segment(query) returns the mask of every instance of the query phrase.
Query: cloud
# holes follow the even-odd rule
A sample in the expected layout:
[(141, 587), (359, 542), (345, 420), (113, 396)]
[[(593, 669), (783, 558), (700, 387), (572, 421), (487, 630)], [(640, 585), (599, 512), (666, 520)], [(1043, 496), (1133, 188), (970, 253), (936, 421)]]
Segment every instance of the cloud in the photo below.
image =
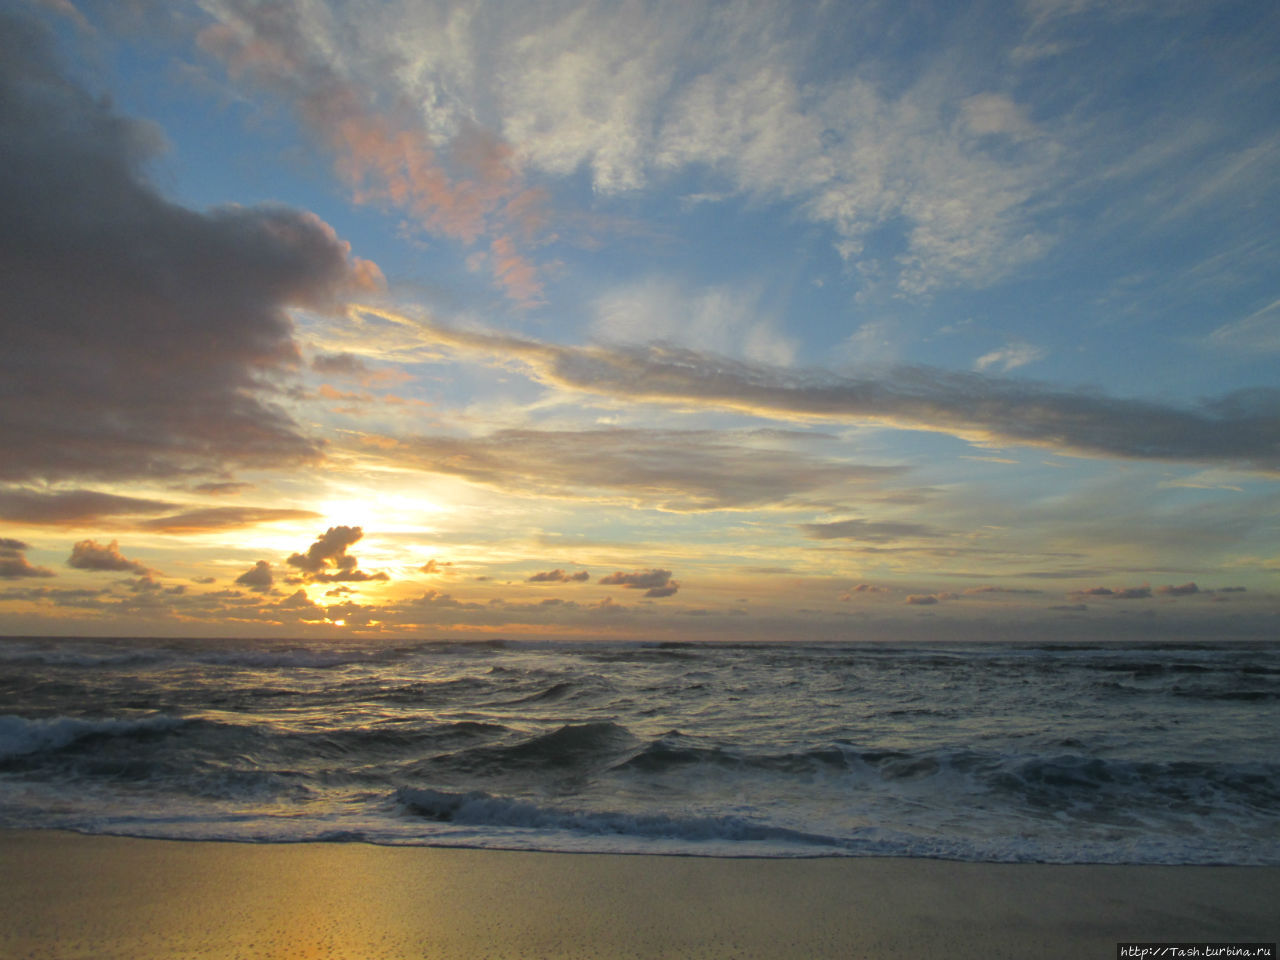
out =
[(1085, 597), (1104, 597), (1109, 599), (1124, 600), (1149, 599), (1152, 595), (1152, 589), (1145, 585), (1140, 587), (1120, 588), (1095, 587), (1076, 590), (1072, 591), (1072, 596)]
[(1200, 589), (1196, 583), (1191, 582), (1178, 586), (1170, 585), (1162, 586), (1156, 589), (1156, 593), (1161, 595), (1176, 596), (1185, 596), (1200, 593)]
[(646, 570), (627, 573), (619, 571), (601, 578), (597, 581), (601, 585), (613, 585), (622, 586), (628, 589), (644, 589), (646, 597), (659, 598), (674, 595), (679, 589), (679, 582), (671, 579), (671, 571), (663, 569), (648, 569)]
[(560, 568), (554, 570), (536, 573), (527, 578), (526, 582), (537, 583), (556, 583), (585, 582), (590, 579), (590, 574), (586, 571), (579, 571), (570, 575)]
[(18, 488), (0, 491), (0, 519), (33, 525), (78, 526), (107, 521), (112, 525), (165, 533), (188, 533), (222, 529), (231, 529), (276, 521), (310, 519), (318, 516), (315, 512), (293, 509), (253, 507), (224, 507), (196, 509), (161, 517), (123, 521), (115, 518), (130, 517), (173, 510), (179, 505), (171, 502), (123, 496), (80, 489), (48, 493)]
[(0, 519), (33, 525), (72, 526), (93, 522), (110, 516), (157, 513), (172, 509), (175, 505), (170, 502), (116, 495), (81, 489), (52, 492), (43, 492), (18, 488), (0, 490)]
[(596, 497), (677, 512), (805, 505), (809, 496), (839, 496), (854, 488), (865, 490), (902, 473), (901, 468), (850, 464), (809, 455), (765, 433), (608, 428), (577, 431), (510, 429), (479, 437), (420, 436), (401, 439), (385, 450), (397, 462), (514, 492), (574, 499)]
[[(631, 5), (582, 3), (560, 6), (530, 4), (524, 14), (498, 22), (469, 19), (465, 35), (503, 67), (496, 122), (526, 164), (558, 178), (586, 170), (597, 194), (612, 195), (636, 192), (658, 178), (696, 177), (695, 184), (756, 201), (790, 204), (802, 217), (829, 229), (841, 254), (869, 269), (889, 273), (902, 289), (920, 292), (942, 284), (987, 282), (1014, 264), (1038, 256), (1048, 244), (1029, 207), (1053, 181), (1054, 145), (1034, 132), (1022, 109), (1003, 95), (989, 92), (963, 101), (965, 122), (955, 122), (957, 90), (969, 78), (946, 76), (944, 60), (909, 84), (890, 82), (862, 21), (868, 13), (849, 5), (803, 8), (765, 3), (723, 8), (655, 0)], [(901, 254), (891, 259), (870, 253), (877, 230), (900, 235)], [(418, 68), (443, 88), (449, 59), (419, 57)], [(814, 62), (846, 64), (843, 70), (815, 72)]]
[(347, 549), (363, 538), (363, 529), (358, 526), (334, 526), (318, 537), (305, 554), (293, 553), (286, 562), (302, 571), (304, 582), (358, 582), (390, 579), (385, 572), (369, 573), (359, 570), (357, 557), (347, 553)]
[(761, 318), (759, 291), (727, 286), (690, 290), (668, 280), (652, 278), (632, 285), (615, 289), (597, 299), (593, 305), (595, 316), (591, 329), (596, 337), (607, 342), (629, 344), (658, 341), (785, 366), (793, 361), (797, 344), (780, 334), (771, 318)]
[(351, 569), (357, 566), (357, 559), (346, 554), (346, 549), (361, 539), (364, 533), (360, 527), (336, 526), (330, 528), (309, 547), (306, 554), (295, 553), (288, 558), (288, 563), (308, 573), (319, 573), (332, 564), (340, 569)]
[(415, 329), (423, 341), (481, 357), (523, 361), (534, 378), (550, 386), (582, 393), (693, 408), (729, 410), (786, 421), (829, 421), (872, 424), (950, 434), (977, 443), (1005, 445), (1024, 444), (1084, 455), (1144, 460), (1243, 465), (1272, 472), (1280, 470), (1280, 388), (1243, 389), (1187, 407), (1057, 388), (1034, 382), (923, 367), (905, 367), (879, 377), (844, 377), (825, 370), (793, 370), (734, 360), (669, 345), (653, 344), (642, 347), (562, 346), (501, 334), (458, 330), (380, 310), (367, 311)]
[(442, 574), (446, 572), (444, 568), (453, 566), (452, 562), (441, 562), (433, 558), (428, 560), (427, 562), (418, 568), (419, 572), (427, 574)]
[(845, 591), (840, 597), (841, 602), (847, 602), (852, 600), (855, 595), (867, 595), (886, 594), (892, 592), (891, 588), (883, 586), (864, 583), (859, 583)]
[(997, 368), (1003, 373), (1043, 359), (1047, 351), (1029, 344), (1012, 344), (979, 357), (974, 364), (975, 371), (985, 371), (993, 367)]
[(1150, 587), (1144, 586), (1142, 587), (1128, 588), (1116, 590), (1113, 594), (1113, 599), (1127, 600), (1138, 599), (1146, 599), (1151, 597), (1151, 591)]
[(179, 514), (137, 522), (137, 528), (164, 533), (194, 533), (214, 530), (233, 529), (265, 523), (294, 520), (314, 519), (320, 515), (312, 511), (280, 508), (244, 507), (221, 507), (194, 510)]
[(369, 369), (362, 359), (350, 353), (340, 354), (320, 354), (314, 357), (311, 362), (312, 369), (319, 373), (333, 375), (355, 379), (362, 379), (369, 374)]
[(193, 488), (196, 492), (214, 496), (235, 495), (253, 488), (254, 483), (229, 481), (227, 482), (211, 482), (198, 484)]
[(269, 562), (261, 560), (255, 562), (254, 566), (237, 577), (233, 583), (244, 586), (256, 592), (265, 593), (269, 591), (274, 583), (274, 576)]
[(495, 280), (505, 291), (509, 298), (526, 307), (538, 306), (546, 302), (543, 298), (543, 286), (534, 263), (518, 251), (515, 242), (509, 234), (494, 237), (490, 245), (490, 260)]
[(963, 592), (967, 595), (978, 595), (992, 593), (1007, 594), (1030, 595), (1034, 595), (1043, 593), (1043, 591), (1035, 589), (1019, 588), (1014, 588), (991, 585), (969, 588)]
[(851, 519), (840, 521), (821, 523), (809, 523), (799, 525), (807, 538), (821, 540), (846, 539), (877, 542), (890, 542), (902, 539), (940, 536), (937, 532), (925, 525), (902, 522), (874, 522), (861, 519)]
[(31, 565), (24, 553), (32, 548), (25, 542), (10, 538), (0, 538), (0, 579), (13, 579), (39, 577), (52, 577), (56, 575), (52, 570)]
[(1214, 345), (1247, 351), (1252, 353), (1280, 351), (1280, 299), (1277, 299), (1241, 319), (1220, 326), (1209, 335), (1209, 342)]
[(427, 590), (417, 598), (406, 603), (409, 608), (420, 607), (477, 610), (483, 609), (485, 605), (469, 601), (459, 601), (450, 594), (432, 590)]
[(186, 586), (181, 584), (167, 588), (149, 572), (136, 578), (123, 581), (127, 589), (134, 594), (147, 595), (158, 595), (162, 593), (171, 596), (180, 596), (186, 593)]
[(948, 592), (942, 592), (933, 594), (910, 594), (905, 599), (905, 604), (910, 605), (934, 605), (949, 600), (956, 599), (956, 594)]
[(145, 564), (124, 557), (119, 551), (118, 541), (114, 540), (104, 546), (91, 539), (86, 539), (75, 544), (67, 562), (69, 566), (79, 569), (101, 571), (129, 571), (146, 576), (153, 572)]
[(299, 359), (286, 307), (335, 310), (369, 274), (330, 227), (311, 214), (281, 207), (218, 207), (202, 213), (169, 202), (149, 183), (145, 167), (162, 150), (163, 136), (152, 125), (125, 117), (62, 73), (48, 32), (30, 21), (6, 15), (0, 28), (0, 268), (6, 279), (0, 286), (0, 377), (11, 400), (0, 407), (0, 480), (151, 477), (305, 462), (317, 458), (320, 449), (272, 399), (271, 380), (291, 370)]
[(204, 29), (197, 39), (201, 49), (225, 62), (234, 80), (248, 79), (281, 95), (320, 144), (332, 153), (337, 174), (347, 183), (356, 201), (403, 209), (425, 230), (472, 244), (488, 234), (494, 280), (515, 301), (529, 307), (540, 303), (542, 287), (534, 264), (516, 248), (515, 234), (532, 234), (540, 224), (538, 192), (525, 185), (511, 146), (467, 116), (455, 114), (445, 137), (424, 127), (420, 114), (407, 105), (423, 98), (407, 91), (392, 91), (389, 100), (402, 106), (383, 110), (378, 103), (387, 93), (379, 88), (387, 63), (401, 58), (387, 50), (388, 37), (368, 35), (369, 46), (386, 50), (386, 57), (375, 56), (371, 78), (361, 78), (355, 49), (343, 49), (350, 37), (377, 17), (363, 16), (343, 24), (334, 12), (288, 2), (268, 5), (213, 4), (207, 9), (220, 20)]

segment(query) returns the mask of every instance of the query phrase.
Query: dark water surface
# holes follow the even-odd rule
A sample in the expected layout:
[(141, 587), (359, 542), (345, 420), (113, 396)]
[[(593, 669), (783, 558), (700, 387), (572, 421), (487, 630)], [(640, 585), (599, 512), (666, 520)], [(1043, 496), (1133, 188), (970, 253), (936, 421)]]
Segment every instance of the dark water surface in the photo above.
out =
[(1280, 644), (692, 644), (422, 643), (0, 639), (0, 825), (144, 836), (274, 841), (334, 840), (555, 850), (769, 856), (896, 855), (987, 861), (1280, 864)]

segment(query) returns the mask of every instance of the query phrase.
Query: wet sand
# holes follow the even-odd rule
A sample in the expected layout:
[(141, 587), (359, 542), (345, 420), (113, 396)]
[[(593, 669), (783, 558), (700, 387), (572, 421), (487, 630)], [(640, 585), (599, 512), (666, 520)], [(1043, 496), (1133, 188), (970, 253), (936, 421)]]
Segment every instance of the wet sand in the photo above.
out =
[(9, 958), (319, 960), (407, 958), (842, 958), (1114, 958), (1117, 941), (1275, 941), (1280, 934), (1280, 867), (999, 865), (904, 859), (764, 860), (534, 853), (342, 844), (242, 844), (93, 837), (50, 831), (0, 831), (0, 957)]

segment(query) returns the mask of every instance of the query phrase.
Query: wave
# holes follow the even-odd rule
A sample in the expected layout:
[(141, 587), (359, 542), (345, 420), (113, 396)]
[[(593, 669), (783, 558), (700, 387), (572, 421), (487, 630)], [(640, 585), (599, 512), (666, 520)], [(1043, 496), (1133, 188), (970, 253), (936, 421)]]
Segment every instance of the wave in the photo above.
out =
[(585, 766), (604, 766), (626, 751), (634, 749), (638, 741), (626, 727), (606, 721), (566, 724), (553, 731), (511, 744), (482, 746), (440, 758), (443, 761), (468, 768), (485, 767), (502, 770), (514, 768), (544, 768), (561, 769)]
[(0, 641), (0, 662), (11, 668), (30, 666), (49, 666), (63, 668), (99, 668), (134, 667), (159, 663), (172, 658), (173, 654), (162, 648), (148, 648), (134, 649), (116, 644), (84, 642), (72, 645), (34, 642)]
[(120, 737), (162, 733), (175, 730), (187, 722), (184, 718), (160, 714), (145, 717), (124, 719), (113, 718), (91, 719), (63, 716), (30, 719), (14, 715), (0, 716), (0, 760), (63, 749), (89, 737)]
[(683, 817), (660, 814), (639, 814), (614, 811), (591, 811), (548, 806), (476, 791), (461, 793), (419, 788), (401, 787), (394, 793), (393, 800), (413, 815), (439, 822), (479, 827), (511, 827), (542, 831), (564, 831), (595, 836), (605, 835), (689, 841), (714, 841), (787, 843), (834, 847), (843, 846), (841, 839), (757, 823), (737, 816)]
[(356, 664), (381, 664), (395, 658), (395, 651), (368, 650), (317, 649), (299, 646), (289, 646), (263, 649), (234, 648), (223, 650), (202, 649), (189, 654), (189, 659), (194, 662), (208, 665), (262, 669), (330, 669)]

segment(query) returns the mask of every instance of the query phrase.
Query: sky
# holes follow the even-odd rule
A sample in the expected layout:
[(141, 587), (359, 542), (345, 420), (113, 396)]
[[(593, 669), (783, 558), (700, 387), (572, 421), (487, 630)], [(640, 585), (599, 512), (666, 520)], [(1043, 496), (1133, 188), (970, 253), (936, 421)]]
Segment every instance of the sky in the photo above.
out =
[(693, 640), (838, 640), (1275, 638), (1280, 619), (1280, 10), (1272, 0), (1049, 0), (880, 2), (159, 0), (0, 0), (0, 635), (46, 635)]

